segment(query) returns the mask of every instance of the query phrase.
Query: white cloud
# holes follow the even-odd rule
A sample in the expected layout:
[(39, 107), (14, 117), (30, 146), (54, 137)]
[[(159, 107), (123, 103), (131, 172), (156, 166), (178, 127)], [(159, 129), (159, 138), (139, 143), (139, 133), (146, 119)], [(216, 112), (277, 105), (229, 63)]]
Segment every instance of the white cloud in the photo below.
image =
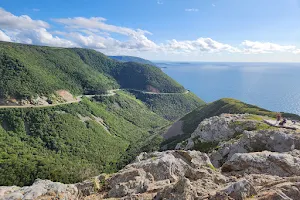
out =
[(112, 25), (105, 23), (106, 19), (105, 18), (97, 17), (86, 18), (82, 17), (77, 17), (73, 18), (68, 18), (52, 19), (56, 22), (66, 25), (66, 28), (74, 29), (78, 29), (82, 28), (87, 29), (97, 29), (114, 33), (131, 36), (133, 35), (152, 34), (149, 32), (144, 30), (138, 29), (136, 30), (125, 27), (118, 26)]
[(214, 40), (210, 38), (199, 38), (196, 40), (192, 40), (178, 41), (174, 39), (170, 41), (165, 45), (164, 46), (164, 50), (167, 51), (174, 52), (172, 51), (179, 52), (183, 52), (187, 53), (192, 52), (211, 52), (209, 53), (218, 52), (240, 52), (240, 50), (227, 44), (221, 43)]
[(213, 4), (211, 5), (214, 7), (217, 5)]
[(10, 37), (6, 35), (3, 31), (0, 30), (0, 41), (5, 41), (10, 42), (11, 41)]
[[(34, 44), (45, 45), (56, 46), (67, 47), (78, 46), (71, 41), (61, 38), (54, 36), (46, 30), (50, 27), (48, 23), (44, 21), (31, 19), (29, 16), (25, 15), (20, 16), (16, 16), (11, 13), (4, 10), (4, 9), (0, 8), (0, 29), (1, 39), (8, 41), (25, 43), (30, 44)], [(4, 34), (5, 31), (5, 36)]]
[(273, 43), (267, 42), (262, 42), (245, 40), (245, 41), (242, 42), (242, 46), (244, 47), (244, 53), (249, 53), (249, 54), (253, 53), (255, 54), (260, 53), (264, 53), (283, 52), (290, 52), (296, 49), (296, 47), (291, 45), (281, 45)]
[(164, 4), (163, 1), (158, 0), (157, 3), (157, 4), (161, 5)]
[[(187, 58), (203, 56), (210, 56), (214, 59), (215, 53), (221, 54), (224, 53), (232, 53), (257, 54), (279, 52), (287, 52), (291, 54), (300, 54), (300, 49), (292, 45), (283, 45), (267, 42), (251, 41), (247, 40), (243, 41), (239, 47), (237, 47), (208, 38), (201, 37), (194, 40), (168, 40), (158, 44), (147, 37), (152, 34), (149, 31), (108, 24), (106, 18), (96, 17), (87, 18), (81, 17), (54, 19), (54, 21), (65, 26), (57, 31), (45, 21), (31, 19), (28, 15), (16, 16), (0, 7), (0, 40), (4, 41), (19, 42), (23, 43), (63, 47), (82, 47), (95, 49), (107, 54), (121, 54), (126, 55), (151, 54), (157, 56), (174, 56), (177, 60), (177, 54)], [(186, 9), (190, 12), (197, 12), (199, 9)], [(245, 56), (247, 55), (236, 54), (233, 56)]]
[(297, 49), (292, 52), (295, 54), (300, 54), (300, 49)]
[(64, 47), (72, 47), (77, 46), (74, 42), (54, 36), (47, 31), (46, 29), (42, 28), (36, 30), (31, 32), (31, 35), (29, 35), (29, 38), (32, 38), (35, 45), (36, 44), (49, 45), (53, 46)]
[(186, 12), (198, 12), (200, 10), (196, 8), (188, 8), (190, 9), (185, 9)]
[[(135, 49), (140, 51), (153, 50), (157, 49), (159, 47), (155, 43), (146, 37), (146, 34), (151, 35), (149, 31), (138, 29), (134, 29), (107, 24), (105, 18), (97, 17), (86, 18), (82, 17), (77, 17), (73, 18), (69, 18), (53, 19), (54, 21), (65, 25), (65, 28), (73, 31), (71, 37), (85, 47), (94, 48), (99, 47), (97, 48), (109, 50), (114, 49), (118, 50), (122, 49), (127, 50), (131, 50)], [(127, 36), (127, 40), (121, 41), (114, 39), (110, 37), (109, 33), (114, 33)], [(99, 33), (103, 35), (104, 36), (100, 36)]]
[(39, 12), (41, 10), (37, 8), (33, 8), (32, 10), (36, 12)]
[(16, 16), (8, 12), (1, 8), (0, 9), (0, 28), (3, 29), (26, 29), (45, 28), (49, 28), (49, 24), (41, 20), (34, 20), (30, 18), (30, 17), (26, 15)]

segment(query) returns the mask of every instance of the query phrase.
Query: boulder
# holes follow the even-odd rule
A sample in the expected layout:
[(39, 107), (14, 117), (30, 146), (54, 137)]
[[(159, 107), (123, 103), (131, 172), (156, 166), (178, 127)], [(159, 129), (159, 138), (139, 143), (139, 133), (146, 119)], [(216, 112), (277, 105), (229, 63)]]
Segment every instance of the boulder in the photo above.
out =
[(233, 183), (232, 183), (220, 192), (223, 193), (224, 193), (236, 200), (242, 200), (252, 196), (256, 195), (257, 193), (255, 189), (251, 183), (248, 180), (244, 179), (237, 182)]
[[(108, 181), (108, 197), (123, 197), (141, 193), (157, 191), (168, 190), (167, 188), (173, 188), (181, 184), (188, 185), (187, 179), (193, 183), (200, 179), (205, 181), (208, 186), (218, 187), (219, 184), (225, 183), (225, 177), (214, 169), (207, 155), (198, 151), (164, 151), (166, 152), (143, 153), (139, 155), (134, 163), (128, 165), (122, 170), (111, 177)], [(164, 196), (164, 192), (159, 195)]]
[(267, 150), (267, 151), (282, 152), (287, 152), (291, 151), (295, 149), (300, 149), (300, 139), (299, 135), (295, 134), (295, 131), (291, 130), (281, 129), (269, 129), (271, 130), (248, 131), (244, 131), (242, 135), (238, 139), (234, 140), (227, 141), (220, 144), (218, 149), (213, 151), (209, 156), (210, 156), (211, 161), (215, 167), (219, 167), (232, 157), (236, 153), (240, 153), (255, 152)]
[(221, 142), (227, 141), (237, 137), (238, 135), (242, 134), (244, 130), (255, 130), (259, 124), (264, 123), (262, 122), (248, 119), (249, 114), (223, 114), (219, 116), (210, 117), (212, 118), (205, 119), (199, 124), (196, 130), (192, 133), (190, 138), (176, 145), (176, 149), (185, 149), (183, 150), (197, 149), (196, 143), (212, 143), (217, 144)]
[(3, 200), (25, 200), (46, 199), (52, 199), (71, 200), (78, 199), (78, 190), (76, 186), (71, 184), (69, 185), (56, 182), (54, 182), (47, 180), (41, 180), (39, 179), (34, 182), (32, 186), (28, 186), (20, 188), (15, 186), (9, 187), (0, 187), (0, 198)]
[(166, 200), (170, 199), (175, 200), (184, 200), (182, 199), (188, 200), (192, 200), (198, 197), (196, 190), (191, 184), (190, 180), (184, 177), (180, 179), (176, 184), (172, 185), (166, 187), (156, 195), (155, 200)]
[[(289, 153), (283, 153), (263, 151), (264, 152), (242, 153), (237, 153), (232, 156), (222, 167), (222, 172), (235, 172), (251, 174), (266, 174), (278, 176), (282, 177), (295, 176), (300, 176), (300, 158)], [(297, 151), (299, 150), (294, 150)]]

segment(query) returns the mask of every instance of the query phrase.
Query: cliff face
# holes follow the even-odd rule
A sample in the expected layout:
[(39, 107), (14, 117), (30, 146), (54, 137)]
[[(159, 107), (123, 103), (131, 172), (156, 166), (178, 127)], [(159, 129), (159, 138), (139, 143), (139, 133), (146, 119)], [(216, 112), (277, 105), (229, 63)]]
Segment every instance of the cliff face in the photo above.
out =
[[(133, 163), (128, 165), (116, 174), (109, 175), (101, 175), (81, 183), (66, 185), (49, 181), (37, 180), (31, 187), (0, 187), (0, 198), (5, 199), (102, 199), (110, 198), (123, 199), (198, 199), (226, 200), (233, 199), (241, 200), (246, 198), (265, 200), (276, 199), (299, 199), (300, 193), (300, 138), (298, 130), (290, 130), (268, 126), (263, 122), (264, 116), (242, 115), (222, 115), (204, 120), (188, 140), (176, 146), (186, 150), (173, 150), (161, 152), (147, 153), (140, 154)], [(205, 149), (206, 153), (194, 150), (187, 150), (196, 148)]]

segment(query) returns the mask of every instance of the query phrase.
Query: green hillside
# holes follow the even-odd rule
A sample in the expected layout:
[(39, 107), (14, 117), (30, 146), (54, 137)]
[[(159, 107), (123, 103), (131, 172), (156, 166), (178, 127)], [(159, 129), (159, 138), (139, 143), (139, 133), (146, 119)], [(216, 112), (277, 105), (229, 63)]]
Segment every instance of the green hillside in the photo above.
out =
[[(176, 136), (167, 140), (162, 143), (162, 146), (168, 144), (168, 148), (172, 148), (176, 146), (177, 143), (190, 137), (190, 136), (196, 129), (202, 120), (209, 118), (213, 116), (217, 116), (223, 113), (239, 114), (244, 113), (254, 114), (259, 115), (272, 117), (276, 118), (276, 113), (262, 108), (233, 99), (228, 98), (224, 98), (208, 104), (200, 106), (180, 119), (182, 122), (183, 120), (182, 130), (185, 134)], [(300, 116), (294, 114), (286, 113), (282, 113), (283, 117), (300, 120)]]
[(157, 90), (163, 92), (173, 92), (184, 91), (184, 88), (156, 67), (137, 63), (123, 63), (115, 61), (98, 52), (93, 50), (73, 48), (74, 49), (48, 47), (36, 46), (4, 42), (0, 42), (0, 73), (1, 77), (0, 84), (0, 98), (15, 98), (19, 99), (30, 98), (36, 95), (49, 95), (60, 89), (68, 90), (74, 95), (86, 93), (90, 94), (95, 93), (102, 93), (109, 89), (118, 88), (127, 88), (147, 90)]
[(143, 64), (147, 64), (155, 66), (156, 65), (152, 62), (148, 60), (142, 58), (131, 56), (110, 56), (108, 57), (117, 61), (124, 62), (134, 62)]
[[(90, 94), (99, 94), (111, 89), (124, 88), (112, 96), (96, 96), (91, 99), (84, 98), (80, 103), (76, 103), (42, 108), (4, 108), (0, 108), (0, 185), (30, 185), (36, 178), (47, 179), (66, 183), (77, 182), (103, 172), (113, 172), (127, 164), (142, 151), (157, 151), (162, 140), (161, 134), (170, 124), (170, 120), (177, 119), (203, 103), (199, 98), (190, 93), (186, 93), (183, 87), (165, 74), (158, 67), (131, 62), (117, 62), (98, 52), (93, 50), (74, 48), (59, 48), (27, 45), (14, 43), (0, 42), (0, 102), (6, 99), (30, 99), (39, 96), (51, 97), (57, 90), (69, 90), (73, 95)], [(146, 96), (132, 95), (132, 89), (141, 91)], [(173, 94), (154, 94), (155, 93), (175, 93)], [(144, 92), (149, 90), (149, 94)]]
[(146, 104), (152, 111), (165, 118), (166, 119), (173, 121), (178, 119), (198, 107), (206, 103), (192, 93), (191, 92), (187, 93), (169, 94), (147, 94), (140, 92), (135, 91), (131, 91), (136, 97), (138, 99), (146, 103)]
[[(203, 119), (219, 115), (223, 113), (229, 113), (233, 114), (246, 113), (260, 115), (273, 117), (275, 118), (276, 117), (276, 113), (250, 104), (247, 104), (238, 100), (228, 98), (224, 98), (216, 101), (205, 106), (198, 108), (192, 112), (183, 117), (182, 119), (184, 122), (183, 127), (183, 131), (186, 133), (191, 133), (196, 129), (198, 125)], [(300, 116), (294, 114), (284, 113), (282, 115), (283, 117), (292, 118), (300, 120)]]
[[(55, 181), (60, 181), (65, 183), (76, 182), (103, 172), (113, 172), (118, 168), (131, 161), (132, 158), (142, 150), (152, 150), (157, 149), (161, 140), (154, 134), (162, 127), (168, 125), (169, 122), (149, 110), (144, 104), (128, 93), (120, 92), (116, 95), (111, 97), (102, 97), (96, 101), (84, 100), (79, 104), (73, 104), (41, 109), (37, 108), (15, 109), (0, 109), (0, 153), (0, 185), (27, 185), (32, 183), (36, 178), (49, 179)], [(149, 137), (153, 138), (155, 135), (156, 140), (152, 142), (152, 146), (148, 146), (144, 143)]]

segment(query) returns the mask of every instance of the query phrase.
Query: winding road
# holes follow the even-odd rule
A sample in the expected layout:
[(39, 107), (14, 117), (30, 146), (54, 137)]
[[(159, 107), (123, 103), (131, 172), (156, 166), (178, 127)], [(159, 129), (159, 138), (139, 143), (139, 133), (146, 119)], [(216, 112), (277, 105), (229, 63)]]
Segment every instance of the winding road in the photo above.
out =
[(76, 97), (76, 100), (64, 102), (62, 103), (53, 104), (41, 105), (31, 105), (33, 104), (25, 105), (0, 105), (0, 109), (7, 108), (38, 108), (51, 107), (63, 105), (77, 103), (81, 102), (83, 97), (91, 98), (97, 96), (102, 96), (104, 97), (113, 96), (117, 94), (116, 91), (121, 91), (119, 90), (126, 91), (133, 91), (140, 92), (144, 94), (161, 95), (180, 94), (185, 94), (189, 93), (189, 90), (184, 91), (186, 92), (178, 93), (158, 93), (145, 91), (141, 90), (131, 89), (112, 89), (114, 90), (109, 90), (105, 93), (107, 94), (88, 95), (81, 95)]

